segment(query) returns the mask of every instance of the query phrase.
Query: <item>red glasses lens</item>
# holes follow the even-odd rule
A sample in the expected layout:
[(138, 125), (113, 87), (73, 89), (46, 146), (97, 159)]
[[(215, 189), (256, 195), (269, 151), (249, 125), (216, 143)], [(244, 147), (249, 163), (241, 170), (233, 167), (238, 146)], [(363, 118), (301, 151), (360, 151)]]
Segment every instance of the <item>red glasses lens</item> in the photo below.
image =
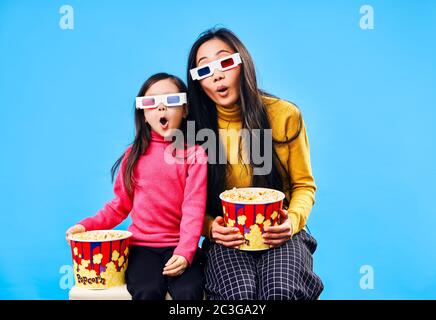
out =
[(142, 100), (142, 106), (146, 107), (149, 106), (153, 106), (155, 103), (155, 99), (153, 98), (145, 98), (143, 99)]
[(221, 63), (221, 67), (224, 68), (230, 67), (234, 65), (234, 61), (233, 58), (227, 58), (229, 59), (222, 60)]

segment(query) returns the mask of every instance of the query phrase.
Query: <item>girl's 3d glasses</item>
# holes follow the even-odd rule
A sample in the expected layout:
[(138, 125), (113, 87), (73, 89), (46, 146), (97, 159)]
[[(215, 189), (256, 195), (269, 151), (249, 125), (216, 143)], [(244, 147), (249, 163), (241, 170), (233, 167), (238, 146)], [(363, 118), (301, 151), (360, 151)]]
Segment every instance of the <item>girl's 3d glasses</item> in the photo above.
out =
[(156, 108), (161, 103), (168, 107), (173, 107), (180, 106), (187, 103), (187, 96), (185, 92), (177, 93), (161, 95), (145, 96), (136, 98), (136, 109), (152, 109)]

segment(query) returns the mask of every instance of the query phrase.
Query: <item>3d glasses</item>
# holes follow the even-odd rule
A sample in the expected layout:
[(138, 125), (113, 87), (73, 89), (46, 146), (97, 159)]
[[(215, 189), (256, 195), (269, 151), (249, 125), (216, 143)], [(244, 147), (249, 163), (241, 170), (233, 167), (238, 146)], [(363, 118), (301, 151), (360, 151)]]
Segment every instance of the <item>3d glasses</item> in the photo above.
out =
[(185, 92), (177, 93), (161, 95), (145, 96), (136, 98), (136, 109), (152, 109), (156, 108), (161, 103), (168, 107), (173, 107), (180, 106), (187, 103), (187, 97)]
[(193, 80), (201, 80), (205, 78), (213, 75), (215, 70), (218, 69), (221, 71), (225, 71), (233, 68), (242, 63), (239, 53), (235, 53), (225, 57), (221, 59), (217, 60), (211, 62), (192, 69), (190, 71), (191, 76)]

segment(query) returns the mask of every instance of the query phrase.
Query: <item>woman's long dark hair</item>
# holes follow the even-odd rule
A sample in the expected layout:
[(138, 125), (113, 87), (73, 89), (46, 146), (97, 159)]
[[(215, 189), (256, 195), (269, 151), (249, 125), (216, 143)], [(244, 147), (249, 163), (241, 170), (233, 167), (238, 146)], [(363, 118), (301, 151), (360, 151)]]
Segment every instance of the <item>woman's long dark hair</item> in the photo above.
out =
[[(131, 151), (127, 157), (124, 175), (124, 183), (129, 194), (133, 194), (133, 184), (134, 186), (133, 171), (135, 166), (140, 156), (143, 155), (148, 148), (151, 136), (151, 128), (149, 124), (145, 122), (144, 115), (144, 111), (136, 108), (134, 102), (134, 109), (135, 107), (134, 115), (136, 134), (133, 142), (131, 145)], [(144, 96), (147, 90), (155, 83), (162, 80), (169, 79), (175, 84), (180, 92), (187, 92), (187, 88), (184, 82), (179, 78), (173, 75), (165, 73), (158, 73), (153, 75), (145, 81), (138, 92), (137, 97)], [(112, 183), (117, 172), (125, 155), (125, 152), (114, 164), (111, 169)], [(186, 121), (185, 118), (182, 122), (180, 130), (186, 135)]]
[[(211, 129), (215, 132), (216, 137), (219, 137), (218, 130), (218, 120), (215, 102), (208, 97), (201, 87), (199, 81), (193, 81), (190, 75), (190, 69), (197, 67), (196, 63), (197, 53), (200, 46), (207, 41), (216, 38), (221, 40), (230, 46), (235, 52), (239, 52), (242, 61), (240, 77), (240, 95), (238, 103), (241, 108), (243, 127), (250, 131), (250, 140), (252, 144), (257, 143), (260, 147), (261, 156), (265, 154), (264, 135), (264, 130), (260, 130), (260, 136), (253, 134), (252, 129), (271, 129), (265, 105), (262, 100), (262, 96), (272, 96), (258, 88), (254, 64), (247, 49), (234, 33), (224, 27), (217, 29), (210, 29), (201, 34), (191, 48), (188, 60), (187, 80), (188, 86), (188, 103), (191, 109), (187, 120), (194, 120), (196, 125), (196, 131), (206, 128)], [(227, 164), (221, 164), (217, 160), (214, 164), (208, 163), (208, 178), (207, 213), (215, 217), (222, 214), (222, 207), (220, 202), (219, 195), (225, 188), (225, 181)], [(274, 147), (272, 153), (272, 169), (268, 175), (252, 175), (252, 186), (265, 187), (286, 191), (290, 188), (290, 176), (286, 168), (280, 161)], [(300, 134), (302, 118), (296, 134), (286, 141), (279, 141), (273, 140), (274, 145), (279, 144), (289, 143)], [(217, 139), (216, 151), (223, 152), (223, 144)], [(253, 168), (260, 165), (253, 164), (252, 156), (250, 152), (250, 166)], [(283, 184), (282, 175), (286, 175), (284, 181), (289, 181), (289, 183)], [(288, 205), (286, 198), (284, 206)]]

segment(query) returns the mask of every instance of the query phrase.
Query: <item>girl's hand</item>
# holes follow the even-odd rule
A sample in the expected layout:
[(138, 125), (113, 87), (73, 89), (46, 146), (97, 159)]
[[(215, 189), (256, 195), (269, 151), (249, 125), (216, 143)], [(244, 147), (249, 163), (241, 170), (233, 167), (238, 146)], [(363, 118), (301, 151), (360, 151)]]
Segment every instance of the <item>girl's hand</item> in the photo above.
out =
[(280, 246), (290, 239), (293, 233), (292, 222), (288, 215), (287, 210), (280, 210), (280, 218), (281, 224), (278, 226), (274, 226), (266, 227), (263, 236), (265, 244), (269, 244), (272, 248)]
[(217, 216), (212, 224), (211, 231), (211, 240), (219, 244), (223, 245), (227, 247), (236, 248), (245, 243), (244, 237), (239, 232), (239, 228), (229, 227), (224, 227), (224, 220), (222, 216)]
[(70, 239), (69, 241), (68, 236), (73, 234), (78, 233), (84, 232), (86, 231), (84, 226), (79, 224), (77, 224), (69, 228), (66, 232), (66, 239), (68, 243), (69, 246), (70, 244)]
[(164, 269), (163, 270), (163, 275), (172, 276), (170, 277), (177, 276), (178, 276), (182, 274), (188, 266), (188, 263), (185, 257), (178, 255), (173, 255), (168, 261), (165, 265)]

